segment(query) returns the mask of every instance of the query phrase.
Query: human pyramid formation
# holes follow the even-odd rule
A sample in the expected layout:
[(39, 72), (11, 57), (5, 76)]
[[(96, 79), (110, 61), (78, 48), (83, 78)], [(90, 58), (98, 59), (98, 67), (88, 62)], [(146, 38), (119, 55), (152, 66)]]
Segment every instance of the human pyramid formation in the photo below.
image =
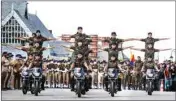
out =
[[(162, 39), (156, 38), (152, 38), (152, 33), (148, 33), (148, 37), (144, 39), (131, 38), (127, 39), (122, 39), (116, 38), (116, 33), (112, 32), (110, 38), (106, 38), (104, 41), (109, 43), (109, 48), (99, 48), (103, 51), (107, 51), (109, 55), (108, 63), (106, 67), (105, 65), (104, 72), (107, 72), (108, 68), (117, 68), (118, 70), (125, 71), (119, 64), (120, 64), (118, 58), (119, 51), (121, 51), (128, 48), (145, 52), (145, 62), (143, 66), (143, 68), (137, 69), (135, 70), (141, 72), (141, 70), (146, 71), (147, 68), (152, 68), (158, 70), (154, 65), (155, 65), (154, 61), (154, 53), (160, 51), (171, 50), (169, 49), (155, 49), (154, 47), (154, 43), (160, 40), (166, 40), (169, 38), (160, 38)], [(70, 69), (68, 70), (73, 70), (75, 66), (76, 67), (84, 67), (84, 72), (88, 73), (87, 74), (85, 82), (86, 82), (85, 88), (87, 92), (91, 87), (91, 83), (92, 81), (91, 72), (95, 71), (94, 70), (94, 67), (89, 64), (91, 64), (90, 60), (89, 55), (92, 51), (88, 46), (92, 42), (91, 37), (87, 35), (82, 33), (83, 29), (82, 27), (78, 27), (78, 32), (70, 37), (75, 39), (75, 46), (67, 47), (63, 45), (62, 46), (66, 48), (66, 49), (70, 51), (73, 50), (72, 59), (70, 63)], [(34, 32), (32, 37), (20, 38), (16, 38), (18, 39), (29, 42), (29, 46), (27, 47), (23, 46), (19, 47), (14, 47), (14, 48), (22, 50), (26, 52), (27, 52), (28, 57), (24, 64), (20, 64), (19, 67), (21, 67), (17, 70), (13, 69), (17, 72), (18, 72), (25, 67), (31, 68), (36, 67), (43, 68), (42, 54), (44, 50), (49, 49), (55, 48), (53, 47), (45, 48), (47, 47), (42, 47), (44, 41), (57, 40), (53, 38), (46, 38), (41, 35), (39, 30), (37, 30), (35, 34)], [(145, 49), (141, 49), (133, 48), (132, 46), (121, 48), (119, 48), (119, 44), (123, 42), (129, 41), (133, 41), (131, 40), (137, 40), (145, 42)], [(75, 80), (74, 79), (73, 72), (71, 72), (71, 90), (74, 91)], [(44, 90), (45, 77), (43, 74), (42, 81), (42, 89)], [(119, 91), (121, 91), (121, 81), (119, 77), (118, 83), (119, 87), (118, 88)], [(108, 89), (108, 85), (106, 82), (105, 87), (106, 85), (106, 90)], [(104, 81), (108, 81), (107, 76), (104, 79)], [(131, 68), (127, 68), (128, 72)]]

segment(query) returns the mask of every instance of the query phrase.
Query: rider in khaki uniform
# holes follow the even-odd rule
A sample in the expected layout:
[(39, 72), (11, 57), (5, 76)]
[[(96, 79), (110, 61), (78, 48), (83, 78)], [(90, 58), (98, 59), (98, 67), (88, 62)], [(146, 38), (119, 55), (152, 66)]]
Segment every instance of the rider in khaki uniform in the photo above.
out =
[[(71, 70), (72, 70), (76, 67), (83, 67), (85, 72), (89, 71), (87, 70), (92, 70), (87, 64), (84, 60), (83, 54), (84, 53), (80, 51), (79, 53), (78, 51), (78, 53), (75, 60), (71, 65), (70, 71)], [(74, 81), (73, 71), (71, 74), (71, 91), (74, 91), (75, 79)], [(87, 79), (88, 79), (86, 76), (85, 85), (86, 83), (85, 88), (87, 92), (88, 90)]]
[(144, 63), (143, 68), (142, 66), (142, 71), (145, 72), (148, 70), (146, 69), (155, 69), (156, 71), (160, 71), (159, 70), (156, 65), (153, 59), (152, 60), (152, 56), (149, 56), (145, 62)]
[[(116, 54), (112, 53), (109, 55), (110, 59), (108, 62), (108, 63), (104, 69), (104, 72), (107, 73), (108, 68), (115, 68), (119, 71), (122, 70), (121, 66), (119, 66), (119, 62), (116, 56)], [(105, 76), (104, 80), (105, 82), (106, 91), (108, 91), (108, 81), (107, 83), (108, 79), (108, 76)], [(118, 91), (121, 91), (121, 80), (122, 79), (118, 78), (118, 83), (117, 81), (118, 85)]]
[[(43, 67), (41, 67), (42, 63), (41, 53), (40, 52), (36, 52), (34, 56), (33, 60), (29, 67), (30, 68), (34, 68), (32, 67), (40, 68), (43, 72)], [(41, 87), (42, 88), (40, 89), (45, 90), (44, 83), (45, 85), (46, 78), (43, 74), (42, 76), (42, 79), (41, 84), (42, 82)]]

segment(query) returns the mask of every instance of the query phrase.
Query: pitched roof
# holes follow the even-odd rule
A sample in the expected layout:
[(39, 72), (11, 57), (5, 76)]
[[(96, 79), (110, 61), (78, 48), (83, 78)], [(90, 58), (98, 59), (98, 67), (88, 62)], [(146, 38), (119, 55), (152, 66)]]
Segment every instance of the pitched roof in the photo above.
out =
[(44, 25), (41, 21), (36, 15), (32, 14), (29, 14), (28, 12), (28, 19), (24, 18), (26, 17), (21, 16), (19, 12), (16, 10), (15, 11), (23, 21), (25, 24), (29, 29), (32, 33), (36, 32), (36, 30), (40, 30), (42, 35), (45, 37), (53, 37), (53, 33), (52, 35), (49, 31)]
[(24, 15), (25, 13), (26, 6), (27, 0), (2, 0), (1, 4), (2, 8), (1, 6), (2, 10), (0, 11), (2, 11), (1, 20), (5, 20), (3, 19), (11, 12), (12, 2), (13, 4), (13, 8), (19, 11), (20, 15)]
[(14, 8), (13, 6), (14, 11), (20, 18), (25, 24), (32, 33), (36, 32), (36, 30), (40, 30), (42, 35), (45, 37), (52, 37), (53, 39), (53, 34), (50, 33), (49, 30), (48, 30), (37, 16), (37, 15), (32, 14), (28, 13), (28, 19), (23, 15), (25, 15), (26, 5), (27, 1), (25, 0), (19, 0), (5, 1), (3, 0), (2, 3), (2, 20), (6, 18), (8, 14), (10, 14), (12, 6), (12, 2), (13, 4)]

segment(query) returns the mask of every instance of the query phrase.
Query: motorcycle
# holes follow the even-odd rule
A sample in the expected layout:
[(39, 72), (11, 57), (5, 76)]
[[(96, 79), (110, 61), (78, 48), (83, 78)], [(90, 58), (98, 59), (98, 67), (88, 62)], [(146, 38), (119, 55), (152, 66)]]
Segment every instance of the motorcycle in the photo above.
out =
[(109, 92), (113, 98), (114, 96), (114, 94), (117, 93), (118, 89), (118, 84), (117, 86), (118, 82), (117, 84), (118, 76), (119, 73), (118, 70), (114, 68), (109, 68), (108, 71), (108, 82), (110, 87), (109, 88)]
[(41, 91), (41, 87), (42, 73), (41, 68), (34, 67), (32, 70), (33, 83), (32, 90), (32, 92), (36, 95), (34, 96), (38, 96), (38, 93), (42, 92)]
[(76, 86), (75, 84), (76, 88), (75, 86), (76, 90), (75, 88), (76, 91), (75, 91), (79, 98), (80, 96), (81, 98), (81, 94), (85, 94), (85, 76), (84, 69), (82, 68), (76, 67), (74, 70), (74, 78), (76, 81)]
[(30, 70), (26, 67), (25, 66), (22, 70), (21, 74), (22, 78), (22, 92), (23, 94), (27, 94), (28, 89), (29, 91), (30, 85), (29, 86), (30, 83), (30, 77), (29, 79), (30, 75)]
[(155, 73), (154, 69), (147, 69), (146, 76), (146, 90), (148, 94), (148, 95), (152, 95), (152, 93), (154, 89), (154, 83), (155, 77)]

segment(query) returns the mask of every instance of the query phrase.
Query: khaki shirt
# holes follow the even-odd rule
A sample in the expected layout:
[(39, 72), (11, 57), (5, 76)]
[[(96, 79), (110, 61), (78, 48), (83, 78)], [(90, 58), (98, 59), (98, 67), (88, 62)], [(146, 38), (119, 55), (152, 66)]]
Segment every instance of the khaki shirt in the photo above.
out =
[(19, 70), (22, 65), (22, 63), (18, 60), (14, 60), (14, 62), (13, 60), (11, 64), (15, 73), (19, 72), (21, 70)]

